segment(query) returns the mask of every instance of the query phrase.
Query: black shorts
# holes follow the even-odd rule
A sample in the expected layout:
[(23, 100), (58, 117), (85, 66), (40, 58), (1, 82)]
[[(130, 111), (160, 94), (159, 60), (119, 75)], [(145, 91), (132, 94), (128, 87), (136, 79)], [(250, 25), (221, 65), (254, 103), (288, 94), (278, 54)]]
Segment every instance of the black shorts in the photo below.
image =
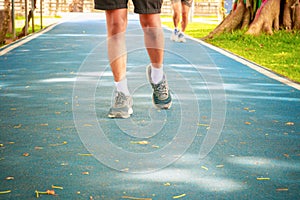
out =
[[(134, 12), (140, 14), (153, 14), (160, 13), (163, 1), (164, 0), (132, 0), (134, 5)], [(95, 9), (104, 10), (109, 10), (118, 9), (127, 8), (128, 0), (94, 0), (95, 8)]]
[(173, 3), (181, 2), (190, 7), (192, 6), (192, 4), (193, 0), (171, 0), (172, 4)]

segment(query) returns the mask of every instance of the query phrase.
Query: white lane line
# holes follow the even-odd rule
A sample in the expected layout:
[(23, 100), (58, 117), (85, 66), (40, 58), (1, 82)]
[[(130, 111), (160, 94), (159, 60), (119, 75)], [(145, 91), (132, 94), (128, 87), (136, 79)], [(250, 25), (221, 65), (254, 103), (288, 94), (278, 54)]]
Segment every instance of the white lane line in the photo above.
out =
[[(232, 53), (220, 48), (214, 46), (201, 40), (194, 38), (191, 37), (187, 35), (186, 37), (203, 45), (224, 55), (240, 63), (249, 67), (266, 76), (273, 79), (278, 81), (282, 83), (292, 87), (298, 90), (300, 90), (300, 84), (297, 83), (290, 80), (286, 78), (276, 74), (268, 69), (264, 68), (264, 67), (254, 63)], [(164, 28), (168, 30), (173, 31), (173, 30), (165, 26), (163, 26)]]

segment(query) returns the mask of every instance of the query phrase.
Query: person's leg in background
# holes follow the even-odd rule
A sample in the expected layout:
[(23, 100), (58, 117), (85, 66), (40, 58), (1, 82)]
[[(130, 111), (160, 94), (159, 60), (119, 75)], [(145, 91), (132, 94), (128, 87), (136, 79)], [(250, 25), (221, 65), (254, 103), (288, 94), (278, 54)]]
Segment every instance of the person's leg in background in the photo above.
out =
[(173, 15), (172, 14), (172, 19), (174, 27), (174, 31), (173, 31), (171, 36), (171, 40), (176, 41), (178, 40), (178, 35), (180, 31), (178, 27), (180, 23), (181, 15), (181, 8), (182, 10), (181, 0), (171, 0)]
[[(190, 8), (192, 5), (193, 0), (173, 0), (172, 4), (173, 12), (173, 23), (175, 28), (171, 36), (171, 40), (173, 40), (179, 42), (186, 42), (186, 40), (184, 34), (185, 31), (189, 21), (189, 14)], [(178, 29), (178, 28), (179, 22), (181, 26), (181, 30)]]

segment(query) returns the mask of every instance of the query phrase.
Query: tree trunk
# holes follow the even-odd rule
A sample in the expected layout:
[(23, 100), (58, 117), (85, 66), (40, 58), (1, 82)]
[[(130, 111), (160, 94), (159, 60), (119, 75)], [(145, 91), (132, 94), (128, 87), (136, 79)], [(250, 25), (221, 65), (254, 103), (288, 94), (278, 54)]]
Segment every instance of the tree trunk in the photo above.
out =
[[(27, 17), (28, 23), (28, 28), (30, 25), (30, 21), (33, 15), (34, 10), (33, 11), (31, 8)], [(25, 35), (25, 30), (26, 26), (25, 28), (26, 25), (23, 25), (25, 26), (23, 27), (21, 32), (18, 34), (18, 38), (24, 37)], [(36, 8), (36, 0), (34, 0), (34, 9)]]
[[(287, 30), (295, 29), (300, 30), (300, 5), (299, 0), (237, 0), (234, 4), (231, 13), (211, 32), (203, 39), (212, 38), (217, 35), (227, 32), (231, 32), (237, 29), (246, 29), (245, 34), (258, 35), (263, 32), (272, 35), (273, 31), (277, 31), (281, 27)], [(250, 28), (247, 30), (248, 26)]]
[(279, 30), (279, 25), (280, 5), (280, 0), (265, 0), (258, 11), (257, 12), (254, 20), (251, 24), (246, 34), (257, 35), (259, 35), (262, 31), (267, 33), (268, 34), (272, 35), (273, 33), (272, 29), (273, 27), (276, 31)]
[(216, 35), (219, 35), (224, 32), (230, 32), (239, 28), (240, 28), (240, 24), (242, 23), (244, 16), (245, 10), (246, 12), (246, 7), (243, 1), (240, 1), (237, 5), (237, 7), (219, 24), (219, 25), (206, 37), (211, 38)]
[(294, 22), (293, 25), (293, 29), (298, 30), (300, 30), (300, 0), (296, 1), (298, 0), (296, 0), (294, 4), (292, 5), (293, 13), (292, 17)]
[(2, 10), (0, 18), (1, 19), (0, 30), (0, 42), (1, 44), (5, 44), (6, 35), (8, 31), (10, 19), (10, 0), (5, 0), (4, 3), (4, 10)]
[(71, 4), (69, 6), (69, 11), (72, 12), (83, 12), (83, 0), (73, 0)]
[[(23, 26), (22, 31), (18, 34), (18, 38), (21, 38), (25, 36), (25, 30), (26, 26), (25, 28), (26, 25), (24, 25), (24, 28)], [(28, 16), (27, 17), (28, 23), (28, 27), (27, 27), (28, 29), (30, 25), (30, 21), (32, 17), (32, 10), (30, 10)]]
[(287, 1), (284, 6), (283, 21), (283, 28), (287, 30), (291, 30), (292, 28), (292, 10), (291, 6), (292, 6), (294, 2), (292, 1)]

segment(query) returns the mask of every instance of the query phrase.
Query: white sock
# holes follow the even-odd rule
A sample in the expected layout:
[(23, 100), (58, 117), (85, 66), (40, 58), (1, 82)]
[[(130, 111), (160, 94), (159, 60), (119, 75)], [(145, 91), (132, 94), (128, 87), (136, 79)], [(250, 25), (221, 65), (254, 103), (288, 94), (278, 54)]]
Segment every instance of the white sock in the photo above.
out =
[(163, 66), (162, 66), (159, 68), (154, 68), (151, 64), (151, 78), (153, 83), (156, 84), (157, 84), (161, 81), (162, 81), (164, 73), (163, 72)]
[(114, 82), (117, 90), (118, 91), (123, 93), (127, 96), (131, 95), (130, 94), (129, 90), (128, 89), (127, 82), (127, 78), (123, 78), (122, 80), (118, 82)]

